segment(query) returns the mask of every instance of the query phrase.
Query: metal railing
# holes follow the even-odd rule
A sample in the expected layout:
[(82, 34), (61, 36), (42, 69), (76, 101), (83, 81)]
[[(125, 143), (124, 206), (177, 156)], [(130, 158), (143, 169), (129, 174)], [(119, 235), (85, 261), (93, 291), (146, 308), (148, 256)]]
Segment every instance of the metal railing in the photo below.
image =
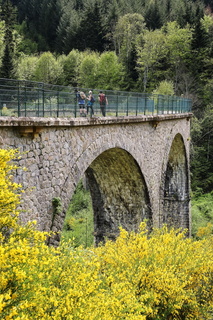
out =
[[(80, 88), (76, 88), (68, 86), (63, 86), (47, 84), (39, 82), (21, 80), (1, 79), (0, 77), (0, 115), (3, 116), (28, 117), (79, 117), (79, 111), (78, 102), (76, 96), (76, 89), (84, 92), (88, 96), (89, 89), (93, 91), (95, 102), (93, 106), (94, 110), (95, 116), (101, 116), (98, 100), (98, 95), (100, 90), (96, 89)], [(183, 97), (132, 92), (108, 90), (102, 90), (106, 95), (108, 100), (108, 104), (106, 108), (106, 116), (128, 116), (151, 115), (186, 113), (191, 112), (191, 100)]]

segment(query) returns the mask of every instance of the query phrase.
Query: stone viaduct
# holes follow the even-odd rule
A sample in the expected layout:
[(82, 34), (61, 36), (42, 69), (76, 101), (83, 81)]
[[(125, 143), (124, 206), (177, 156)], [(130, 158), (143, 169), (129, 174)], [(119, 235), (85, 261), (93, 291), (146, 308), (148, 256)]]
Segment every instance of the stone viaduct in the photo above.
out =
[[(94, 215), (94, 231), (96, 244), (105, 238), (114, 239), (118, 234), (120, 225), (129, 230), (137, 230), (141, 221), (147, 219), (149, 228), (161, 226), (165, 223), (190, 230), (190, 186), (189, 163), (190, 135), (190, 123), (191, 113), (184, 114), (172, 114), (153, 116), (88, 118), (28, 118), (0, 117), (0, 148), (18, 148), (23, 155), (17, 163), (22, 167), (27, 167), (26, 171), (18, 169), (15, 176), (15, 180), (23, 185), (25, 192), (22, 198), (20, 219), (24, 223), (30, 220), (36, 220), (39, 230), (52, 230), (60, 234), (65, 217), (65, 213), (79, 180), (86, 175), (92, 199)], [(53, 200), (53, 198), (60, 197), (64, 209), (55, 215)], [(51, 242), (56, 245), (60, 237), (56, 236)]]

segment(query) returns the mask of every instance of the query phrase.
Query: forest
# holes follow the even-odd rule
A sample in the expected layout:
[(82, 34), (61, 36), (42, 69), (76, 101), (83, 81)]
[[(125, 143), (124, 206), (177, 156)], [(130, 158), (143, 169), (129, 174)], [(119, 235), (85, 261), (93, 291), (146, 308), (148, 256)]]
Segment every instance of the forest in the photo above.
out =
[(0, 0), (1, 11), (0, 18), (0, 78), (6, 78), (32, 80), (61, 85), (67, 85), (75, 87), (111, 89), (183, 96), (192, 99), (192, 111), (194, 115), (192, 123), (191, 138), (191, 181), (193, 196), (209, 193), (213, 190), (213, 82), (212, 74), (213, 68), (213, 0), (83, 0)]

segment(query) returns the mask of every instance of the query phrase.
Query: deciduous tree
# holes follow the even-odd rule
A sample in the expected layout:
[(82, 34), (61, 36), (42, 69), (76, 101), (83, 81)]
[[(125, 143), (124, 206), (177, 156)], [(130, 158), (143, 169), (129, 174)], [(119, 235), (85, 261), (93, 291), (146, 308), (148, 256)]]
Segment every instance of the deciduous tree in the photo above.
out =
[(119, 18), (119, 19), (115, 27), (114, 36), (113, 35), (115, 49), (119, 57), (119, 60), (123, 65), (125, 69), (126, 79), (126, 89), (134, 88), (136, 83), (138, 79), (138, 73), (136, 69), (136, 47), (137, 37), (145, 32), (146, 28), (143, 16), (137, 13), (132, 14), (127, 14)]
[(44, 52), (39, 58), (36, 64), (34, 75), (34, 79), (37, 81), (41, 81), (47, 83), (58, 84), (58, 80), (60, 83), (61, 72), (62, 74), (62, 66), (61, 66), (53, 55), (53, 54), (49, 52)]
[(99, 54), (94, 52), (85, 52), (81, 63), (80, 66), (79, 82), (80, 86), (87, 88), (97, 88), (98, 86), (99, 81), (97, 72), (99, 61)]
[[(153, 90), (156, 86), (159, 81), (156, 77), (156, 72), (159, 67), (162, 60), (165, 59), (168, 53), (168, 49), (165, 44), (166, 40), (165, 36), (161, 30), (157, 30), (153, 31), (146, 31), (144, 35), (140, 36), (137, 43), (137, 57), (138, 55), (137, 63), (138, 67), (137, 67), (139, 74), (139, 86), (145, 93), (149, 87)], [(162, 78), (162, 72), (161, 75)]]
[(106, 89), (110, 89), (114, 90), (119, 89), (122, 87), (123, 78), (124, 74), (124, 70), (123, 66), (119, 61), (118, 57), (116, 56), (115, 52), (106, 52), (101, 54), (98, 65), (97, 73), (98, 83), (98, 88)]

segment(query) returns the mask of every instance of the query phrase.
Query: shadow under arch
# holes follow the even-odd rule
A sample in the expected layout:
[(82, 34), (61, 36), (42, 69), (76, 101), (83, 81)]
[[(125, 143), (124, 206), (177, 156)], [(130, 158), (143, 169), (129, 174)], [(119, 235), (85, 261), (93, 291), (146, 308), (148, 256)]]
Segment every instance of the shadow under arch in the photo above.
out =
[(190, 234), (190, 211), (189, 180), (189, 173), (188, 164), (184, 142), (182, 135), (178, 133), (174, 138), (170, 150), (166, 170), (163, 179), (163, 194), (162, 223), (172, 227), (179, 228), (188, 229)]
[(152, 219), (152, 215), (149, 197), (147, 187), (139, 166), (130, 153), (120, 148), (116, 147), (107, 150), (102, 153), (90, 164), (85, 173), (91, 195), (94, 214), (94, 227), (95, 245), (105, 241), (106, 238), (113, 240), (119, 235), (119, 228), (120, 226), (129, 231), (133, 231), (137, 232), (139, 227), (140, 223), (146, 219), (147, 221), (148, 228), (151, 229), (153, 224)]

